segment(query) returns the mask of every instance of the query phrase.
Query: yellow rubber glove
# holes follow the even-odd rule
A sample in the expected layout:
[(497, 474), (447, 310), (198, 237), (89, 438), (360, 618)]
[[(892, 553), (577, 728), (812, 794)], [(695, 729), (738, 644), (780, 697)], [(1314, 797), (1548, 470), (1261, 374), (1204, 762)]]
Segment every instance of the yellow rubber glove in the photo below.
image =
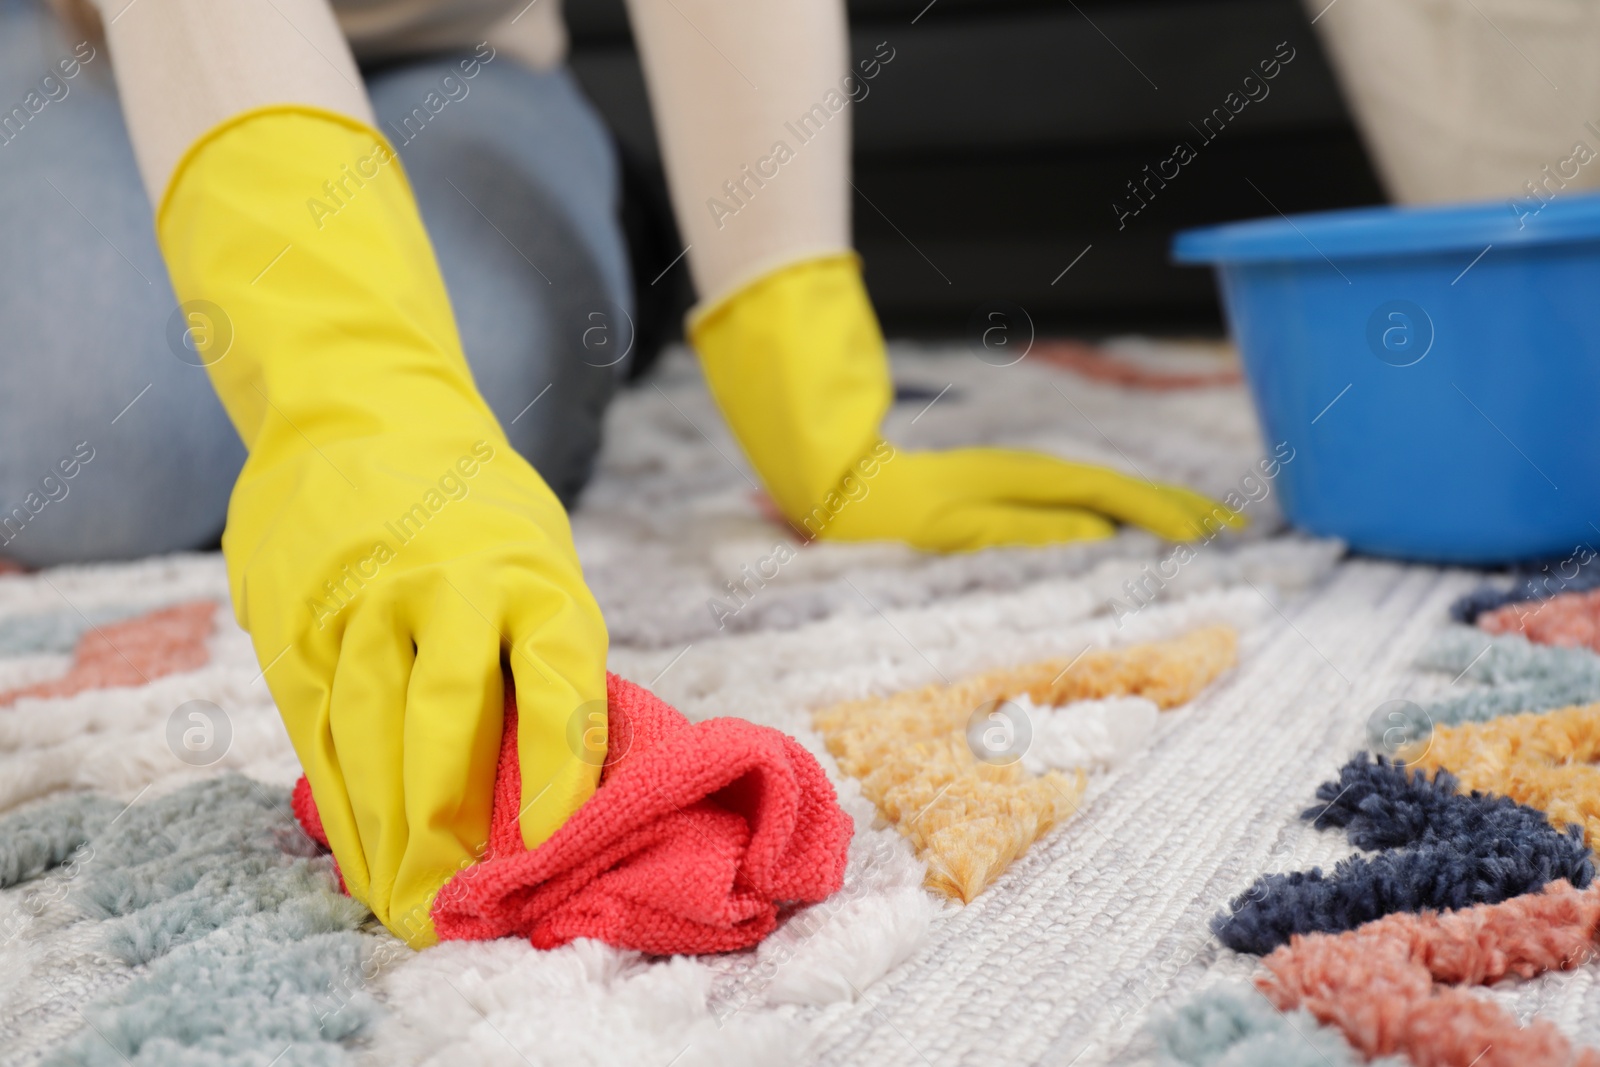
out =
[(893, 393), (884, 343), (853, 254), (799, 262), (763, 277), (691, 321), (690, 331), (711, 392), (781, 512), (809, 536), (841, 540), (898, 540), (926, 550), (956, 551), (1008, 544), (1040, 544), (1111, 536), (1114, 520), (1132, 523), (1173, 541), (1200, 538), (1222, 525), (1243, 526), (1242, 516), (1185, 488), (1155, 484), (1110, 470), (1019, 450), (976, 448), (921, 453), (898, 450), (878, 436)]
[(431, 899), (443, 882), (481, 856), (488, 832), (503, 707), (502, 660), (509, 661), (518, 700), (523, 839), (531, 848), (550, 836), (593, 791), (603, 753), (607, 631), (583, 579), (563, 508), (536, 472), (512, 449), (472, 381), (440, 275), (400, 162), (381, 135), (350, 118), (284, 105), (246, 113), (207, 133), (177, 167), (157, 216), (158, 237), (180, 300), (212, 328), (198, 348), (250, 455), (231, 498), (223, 544), (237, 619), (247, 629), (307, 777), (346, 884), (391, 930), (418, 948), (434, 942)]

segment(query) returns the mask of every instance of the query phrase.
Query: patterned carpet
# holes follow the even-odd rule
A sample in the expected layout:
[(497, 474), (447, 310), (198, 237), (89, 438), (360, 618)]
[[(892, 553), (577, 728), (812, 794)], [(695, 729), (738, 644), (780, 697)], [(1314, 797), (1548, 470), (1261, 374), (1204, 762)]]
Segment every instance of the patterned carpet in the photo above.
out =
[[(413, 955), (335, 891), (329, 862), (295, 830), (286, 795), (299, 771), (245, 637), (233, 623), (220, 559), (203, 555), (0, 577), (0, 887), (0, 1064), (629, 1064), (1138, 1063), (1161, 1051), (1145, 1024), (1217, 986), (1247, 990), (1261, 960), (1223, 947), (1209, 923), (1262, 874), (1328, 866), (1356, 851), (1346, 838), (1297, 817), (1367, 738), (1369, 716), (1393, 700), (1435, 705), (1504, 681), (1416, 664), (1440, 633), (1461, 632), (1448, 610), (1482, 575), (1344, 557), (1341, 546), (1285, 532), (1259, 461), (1279, 443), (1259, 441), (1246, 397), (1217, 348), (1126, 343), (1101, 356), (1079, 350), (995, 368), (960, 350), (895, 347), (896, 380), (919, 398), (897, 404), (887, 434), (910, 447), (989, 442), (1032, 446), (1246, 499), (1252, 527), (1183, 556), (1137, 531), (1097, 544), (933, 558), (891, 546), (787, 545), (683, 353), (613, 406), (599, 474), (573, 521), (581, 556), (612, 631), (611, 669), (654, 690), (693, 719), (736, 715), (790, 732), (821, 759), (858, 827), (843, 892), (797, 913), (756, 951), (718, 957), (653, 960), (585, 941), (546, 953), (515, 941), (448, 945)], [(1154, 717), (1146, 733), (1095, 759), (1081, 786), (967, 904), (924, 886), (939, 849), (881, 814), (883, 784), (842, 774), (812, 717), (823, 709), (1058, 657), (1070, 664), (1088, 649), (1126, 650), (1220, 626), (1236, 634), (1236, 665)], [(1600, 1039), (1592, 967), (1478, 991), (1525, 1020), (1538, 1013), (1579, 1043)], [(1336, 1037), (1305, 1016), (1304, 1049)], [(1101, 373), (1084, 359), (1107, 358), (1132, 371)], [(1095, 738), (1073, 736), (1065, 751), (1097, 751)], [(1132, 699), (1144, 691), (1131, 682), (1106, 693)]]

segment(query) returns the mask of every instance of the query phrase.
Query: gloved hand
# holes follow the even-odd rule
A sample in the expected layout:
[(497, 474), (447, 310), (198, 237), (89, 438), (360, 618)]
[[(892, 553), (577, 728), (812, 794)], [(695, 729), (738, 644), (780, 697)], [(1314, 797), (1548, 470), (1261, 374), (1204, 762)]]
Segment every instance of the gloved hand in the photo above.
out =
[(1007, 544), (1040, 544), (1111, 536), (1114, 520), (1135, 524), (1170, 540), (1206, 537), (1202, 522), (1242, 526), (1242, 516), (1187, 489), (1151, 483), (1096, 466), (1068, 462), (1038, 453), (989, 447), (917, 453), (897, 449), (880, 437), (880, 426), (893, 398), (884, 343), (852, 254), (795, 263), (765, 276), (693, 319), (689, 330), (711, 392), (780, 511), (809, 536), (841, 540), (898, 540), (926, 550), (957, 551)]
[[(530, 848), (548, 838), (593, 791), (604, 754), (607, 631), (583, 579), (563, 507), (538, 475), (511, 447), (471, 380), (440, 274), (399, 161), (379, 134), (354, 120), (314, 109), (280, 106), (242, 114), (205, 135), (180, 162), (157, 215), (158, 235), (179, 299), (211, 301), (212, 331), (199, 350), (250, 455), (232, 495), (223, 545), (236, 615), (251, 639), (307, 777), (346, 886), (394, 932), (418, 948), (436, 940), (428, 909), (440, 885), (480, 857), (487, 840), (503, 711), (502, 660), (508, 660), (518, 704), (523, 839)], [(332, 181), (341, 193), (334, 213), (325, 184)]]

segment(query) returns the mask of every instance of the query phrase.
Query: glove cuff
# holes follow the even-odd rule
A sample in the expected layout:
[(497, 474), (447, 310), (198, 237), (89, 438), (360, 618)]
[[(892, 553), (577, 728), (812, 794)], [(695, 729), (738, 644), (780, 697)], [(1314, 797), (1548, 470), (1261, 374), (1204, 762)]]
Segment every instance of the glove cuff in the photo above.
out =
[(688, 329), (713, 397), (781, 512), (796, 522), (839, 486), (846, 471), (878, 442), (881, 422), (893, 397), (884, 342), (862, 281), (859, 258), (848, 253), (797, 262), (764, 276), (692, 318)]
[(853, 250), (842, 249), (802, 255), (798, 258), (786, 258), (773, 264), (768, 264), (747, 274), (736, 284), (723, 289), (712, 298), (699, 300), (686, 314), (684, 324), (685, 336), (691, 338), (699, 331), (701, 324), (711, 319), (752, 290), (793, 271), (798, 271), (811, 266), (844, 263), (854, 264), (858, 274), (863, 264), (860, 255)]

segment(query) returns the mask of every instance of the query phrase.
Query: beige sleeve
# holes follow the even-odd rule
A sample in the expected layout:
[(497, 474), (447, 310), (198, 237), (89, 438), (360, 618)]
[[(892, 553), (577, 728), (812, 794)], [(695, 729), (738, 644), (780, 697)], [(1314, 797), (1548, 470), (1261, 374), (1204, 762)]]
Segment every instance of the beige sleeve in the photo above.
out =
[(294, 103), (320, 107), (376, 124), (352, 54), (326, 0), (95, 0), (105, 29), (123, 109), (140, 171), (152, 202), (158, 202), (180, 157), (199, 137), (225, 119), (250, 109), (271, 104)]
[(562, 14), (561, 0), (538, 0), (528, 3), (519, 0), (488, 31), (487, 38), (495, 49), (514, 57), (527, 66), (536, 70), (548, 70), (558, 67), (566, 60), (568, 37)]
[[(850, 249), (849, 187), (850, 117), (846, 23), (842, 0), (629, 0), (675, 208), (697, 292), (712, 303), (762, 274), (799, 259)], [(233, 114), (268, 104), (301, 102), (375, 122), (340, 19), (367, 51), (387, 51), (400, 32), (446, 32), (422, 16), (457, 17), (448, 32), (474, 34), (492, 14), (499, 22), (486, 32), (534, 66), (558, 62), (565, 44), (556, 0), (507, 6), (504, 0), (339, 1), (337, 18), (328, 0), (93, 0), (101, 13), (140, 170), (152, 201), (159, 198), (181, 154), (206, 131)]]
[(1600, 147), (1600, 136), (1587, 124), (1600, 115), (1600, 5), (1584, 0), (1305, 0), (1387, 190), (1394, 200), (1412, 203), (1530, 196), (1530, 184), (1546, 197), (1557, 191), (1600, 186), (1600, 166), (1582, 166)]
[(535, 69), (549, 69), (559, 65), (565, 57), (567, 40), (559, 0), (333, 0), (334, 12), (358, 59), (362, 62), (458, 50), (470, 50), (487, 38), (498, 51), (503, 51)]
[(848, 72), (848, 44), (843, 0), (627, 0), (644, 68), (676, 216), (686, 244), (692, 277), (703, 305), (714, 303), (760, 275), (792, 261), (851, 248), (849, 207), (850, 107), (844, 81)]

